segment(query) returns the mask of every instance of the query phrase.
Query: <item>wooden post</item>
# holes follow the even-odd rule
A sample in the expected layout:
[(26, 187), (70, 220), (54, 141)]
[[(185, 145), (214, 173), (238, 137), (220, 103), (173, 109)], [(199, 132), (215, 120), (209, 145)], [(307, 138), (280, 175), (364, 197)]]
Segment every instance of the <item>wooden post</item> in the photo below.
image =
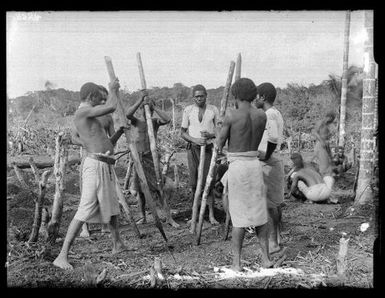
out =
[(41, 181), (39, 181), (39, 195), (35, 203), (35, 209), (34, 220), (31, 233), (28, 242), (36, 242), (38, 239), (39, 232), (41, 224), (42, 218), (42, 208), (44, 203), (44, 199), (46, 192), (46, 186), (48, 178), (51, 173), (51, 170), (47, 170), (42, 174)]
[[(154, 218), (155, 224), (161, 233), (163, 238), (167, 241), (162, 225), (156, 212), (156, 207), (151, 195), (143, 169), (137, 149), (135, 142), (131, 142), (130, 134), (128, 130), (125, 130), (125, 134), (127, 143), (130, 150), (132, 159), (134, 163), (135, 168), (138, 175), (142, 191), (144, 193), (145, 199), (150, 208)], [(118, 96), (118, 101), (117, 110), (120, 122), (124, 125), (128, 127), (128, 120), (124, 112), (123, 106), (119, 97)], [(116, 78), (112, 63), (111, 58), (106, 56), (105, 59), (106, 64), (108, 73), (111, 81)]]
[(340, 243), (339, 250), (336, 262), (337, 266), (337, 275), (342, 283), (344, 283), (346, 277), (345, 274), (347, 267), (347, 255), (348, 245), (349, 239), (345, 239), (344, 235), (340, 238), (339, 243)]
[[(209, 193), (209, 188), (211, 183), (214, 178), (214, 171), (218, 150), (216, 143), (214, 143), (213, 151), (208, 174), (206, 180), (204, 191), (202, 198), (201, 207), (199, 216), (198, 229), (197, 237), (196, 242), (198, 246), (200, 243), (201, 232), (203, 223), (203, 217), (205, 210), (207, 202), (207, 197)], [(233, 61), (231, 61), (229, 71), (226, 82), (225, 88), (221, 99), (220, 118), (220, 122), (219, 126), (221, 127), (225, 114), (232, 80), (234, 72), (235, 64)]]
[(63, 207), (64, 178), (67, 159), (68, 157), (67, 145), (64, 139), (64, 133), (60, 131), (56, 139), (56, 149), (55, 156), (54, 173), (56, 181), (55, 186), (55, 193), (53, 205), (52, 210), (52, 216), (50, 221), (47, 226), (48, 236), (47, 240), (52, 246), (55, 242), (59, 231), (60, 226)]
[(172, 120), (173, 130), (175, 133), (176, 128), (175, 121), (175, 100), (172, 98), (170, 98), (170, 100), (172, 104)]

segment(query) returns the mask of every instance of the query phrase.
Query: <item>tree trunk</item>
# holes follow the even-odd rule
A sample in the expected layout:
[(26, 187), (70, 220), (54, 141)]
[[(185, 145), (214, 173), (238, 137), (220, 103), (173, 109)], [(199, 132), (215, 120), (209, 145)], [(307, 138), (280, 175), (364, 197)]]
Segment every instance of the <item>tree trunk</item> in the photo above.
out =
[(56, 139), (56, 148), (54, 170), (55, 179), (56, 179), (54, 200), (52, 210), (52, 216), (47, 228), (48, 232), (48, 237), (47, 241), (52, 245), (54, 244), (58, 235), (59, 230), (60, 226), (63, 207), (64, 178), (66, 166), (67, 159), (68, 157), (67, 144), (64, 139), (64, 133), (60, 132)]
[(48, 178), (52, 171), (48, 170), (42, 174), (41, 180), (39, 183), (39, 195), (35, 203), (35, 211), (34, 220), (31, 233), (28, 242), (36, 242), (38, 239), (39, 232), (41, 224), (42, 216), (42, 210), (44, 203), (44, 199), (46, 192), (46, 186)]
[(345, 146), (345, 131), (346, 113), (346, 109), (347, 87), (347, 76), (348, 66), (349, 46), (350, 24), (350, 11), (347, 11), (346, 14), (345, 22), (344, 43), (343, 66), (342, 82), (341, 91), (341, 103), (340, 110), (339, 133), (339, 146)]
[(373, 11), (366, 10), (365, 13), (365, 27), (367, 34), (367, 39), (365, 42), (364, 65), (363, 95), (362, 104), (362, 117), (361, 140), (359, 170), (359, 174), (357, 186), (357, 190), (354, 205), (362, 205), (372, 200), (372, 192), (370, 184), (373, 173), (373, 163), (375, 139), (373, 135), (374, 129), (375, 90), (375, 63), (373, 55)]

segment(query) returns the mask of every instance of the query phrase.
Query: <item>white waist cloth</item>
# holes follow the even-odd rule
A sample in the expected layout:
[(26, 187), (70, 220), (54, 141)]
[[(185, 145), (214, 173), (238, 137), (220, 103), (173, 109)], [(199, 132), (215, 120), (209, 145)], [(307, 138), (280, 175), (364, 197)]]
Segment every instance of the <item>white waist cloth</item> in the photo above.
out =
[(222, 179), (222, 183), (227, 181), (228, 185), (228, 190), (229, 210), (233, 226), (238, 227), (260, 226), (267, 222), (267, 214), (266, 197), (263, 177), (262, 166), (258, 158), (258, 151), (250, 151), (246, 152), (227, 152), (227, 158), (229, 162), (229, 167), (227, 172)]
[(120, 211), (119, 206), (118, 191), (121, 191), (116, 176), (115, 171), (113, 166), (101, 161), (93, 159), (89, 157), (85, 157), (82, 170), (82, 192), (79, 206), (74, 219), (91, 223), (109, 223), (111, 216), (118, 215)]

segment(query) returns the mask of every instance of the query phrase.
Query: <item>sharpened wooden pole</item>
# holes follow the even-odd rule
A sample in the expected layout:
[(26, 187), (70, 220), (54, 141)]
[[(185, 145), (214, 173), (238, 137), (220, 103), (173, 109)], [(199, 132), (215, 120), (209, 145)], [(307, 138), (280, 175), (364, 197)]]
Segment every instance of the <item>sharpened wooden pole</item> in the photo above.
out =
[[(157, 179), (156, 183), (161, 194), (163, 193), (163, 188), (160, 169), (160, 165), (159, 158), (156, 146), (156, 141), (154, 129), (150, 110), (148, 104), (145, 104), (144, 106), (147, 125), (149, 138), (150, 142), (150, 147), (153, 159), (154, 166), (156, 178)], [(143, 66), (140, 53), (137, 53), (137, 60), (139, 71), (141, 82), (142, 89), (147, 89), (146, 84)]]
[[(210, 185), (213, 179), (214, 171), (215, 166), (218, 153), (218, 149), (216, 143), (214, 144), (210, 166), (206, 179), (205, 183), (204, 192), (202, 198), (200, 213), (198, 225), (198, 230), (196, 242), (198, 246), (200, 244), (200, 240), (203, 222), (203, 217), (205, 210), (207, 202), (207, 197), (209, 193), (210, 189)], [(219, 127), (223, 121), (225, 114), (229, 95), (230, 91), (231, 84), (234, 72), (235, 65), (234, 61), (231, 61), (229, 70), (223, 95), (221, 99), (220, 116), (220, 122)]]
[[(145, 197), (146, 201), (150, 207), (151, 211), (156, 212), (154, 203), (152, 199), (151, 194), (149, 190), (147, 182), (140, 160), (136, 145), (134, 142), (131, 142), (130, 134), (128, 130), (124, 130), (125, 135), (128, 146), (130, 150), (132, 159), (134, 163), (135, 168), (138, 174), (140, 184)], [(123, 105), (118, 95), (117, 98), (117, 110), (120, 122), (122, 126), (129, 126), (128, 120), (124, 112)], [(111, 81), (115, 80), (116, 78), (112, 63), (111, 58), (106, 56), (105, 59), (106, 64), (108, 73)], [(165, 236), (162, 226), (157, 224), (157, 219), (159, 219), (155, 213), (154, 217), (156, 225), (164, 238)], [(135, 221), (133, 221), (134, 230), (136, 231), (137, 229)], [(130, 218), (130, 213), (126, 215)]]
[(200, 158), (198, 170), (197, 184), (195, 192), (194, 197), (192, 212), (191, 224), (190, 231), (191, 233), (195, 233), (196, 225), (198, 210), (198, 202), (200, 198), (201, 194), (202, 187), (203, 181), (203, 173), (204, 169), (205, 157), (206, 145), (200, 147)]

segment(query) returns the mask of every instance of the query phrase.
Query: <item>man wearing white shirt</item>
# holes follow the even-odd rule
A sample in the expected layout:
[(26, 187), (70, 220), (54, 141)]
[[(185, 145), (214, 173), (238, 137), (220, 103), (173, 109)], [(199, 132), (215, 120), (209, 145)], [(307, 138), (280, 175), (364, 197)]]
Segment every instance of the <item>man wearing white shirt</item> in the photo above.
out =
[(268, 214), (269, 214), (269, 229), (270, 233), (269, 246), (269, 251), (271, 254), (283, 251), (280, 247), (281, 206), (284, 196), (284, 172), (283, 163), (280, 157), (279, 152), (283, 139), (283, 130), (284, 122), (281, 113), (274, 107), (274, 103), (276, 96), (276, 88), (270, 83), (262, 83), (257, 88), (257, 108), (261, 108), (265, 111), (267, 118), (266, 127), (260, 144), (258, 148), (260, 155), (259, 157), (263, 166), (264, 181), (266, 189)]
[[(212, 155), (213, 144), (216, 134), (216, 129), (219, 119), (219, 111), (217, 107), (210, 104), (206, 104), (207, 92), (204, 86), (200, 85), (196, 85), (192, 91), (194, 102), (195, 103), (184, 108), (181, 127), (181, 137), (188, 142), (187, 151), (187, 155), (190, 178), (190, 183), (192, 191), (192, 199), (194, 196), (197, 184), (198, 170), (200, 159), (200, 147), (206, 145), (206, 150), (203, 175), (203, 186), (206, 180)], [(209, 214), (209, 219), (211, 224), (218, 224), (214, 216), (214, 202), (212, 189), (213, 189), (214, 180), (211, 186), (210, 184), (210, 192), (208, 196)]]

